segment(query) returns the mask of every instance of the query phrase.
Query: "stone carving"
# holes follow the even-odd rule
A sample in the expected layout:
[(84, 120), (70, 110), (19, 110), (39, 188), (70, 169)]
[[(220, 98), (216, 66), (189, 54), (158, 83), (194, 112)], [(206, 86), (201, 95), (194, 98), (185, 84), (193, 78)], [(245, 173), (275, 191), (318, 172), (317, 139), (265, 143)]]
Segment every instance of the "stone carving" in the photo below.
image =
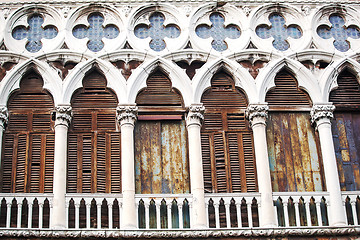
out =
[(327, 118), (331, 120), (333, 117), (333, 111), (335, 110), (335, 106), (333, 105), (314, 105), (310, 112), (311, 118), (311, 123), (313, 124), (317, 122), (319, 120), (325, 118)]
[(9, 114), (7, 108), (8, 107), (3, 106), (1, 107), (0, 108), (0, 124), (4, 130), (4, 126), (8, 121)]
[(130, 124), (134, 125), (136, 121), (137, 117), (138, 107), (135, 105), (119, 105), (116, 110), (117, 110), (117, 120), (120, 124), (121, 125), (126, 124)]
[(254, 122), (254, 118), (263, 118), (264, 123), (265, 122), (268, 116), (268, 112), (269, 108), (266, 104), (260, 104), (254, 105), (256, 104), (250, 104), (246, 110), (246, 116), (249, 121), (251, 126), (253, 126)]
[(188, 112), (186, 118), (187, 127), (193, 124), (196, 124), (201, 126), (204, 119), (204, 115), (205, 107), (201, 104), (193, 104), (188, 108)]
[(55, 126), (60, 125), (64, 125), (68, 127), (69, 127), (72, 117), (72, 107), (68, 105), (60, 105), (56, 107), (56, 119)]

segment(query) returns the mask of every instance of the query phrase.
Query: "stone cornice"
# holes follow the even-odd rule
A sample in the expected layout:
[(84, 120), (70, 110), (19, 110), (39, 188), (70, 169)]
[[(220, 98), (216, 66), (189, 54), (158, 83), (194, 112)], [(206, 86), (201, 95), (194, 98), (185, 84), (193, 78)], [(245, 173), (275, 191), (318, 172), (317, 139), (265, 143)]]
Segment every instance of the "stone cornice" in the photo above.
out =
[(134, 125), (137, 119), (138, 107), (135, 105), (118, 105), (116, 110), (117, 112), (117, 120), (120, 124), (120, 126), (124, 125), (125, 124), (129, 124)]
[(317, 121), (321, 119), (326, 118), (330, 120), (333, 118), (333, 111), (335, 110), (335, 106), (331, 104), (319, 104), (313, 106), (310, 113), (311, 117), (311, 123), (313, 124), (317, 122)]
[(189, 126), (195, 124), (201, 126), (204, 120), (204, 115), (205, 107), (202, 105), (204, 104), (193, 104), (189, 106), (188, 111), (186, 118), (186, 122), (187, 126)]
[(72, 114), (72, 107), (69, 105), (59, 105), (55, 108), (56, 112), (56, 117), (55, 126), (60, 125), (64, 125), (68, 127), (69, 127), (73, 115)]
[(314, 237), (327, 236), (331, 237), (344, 236), (357, 236), (360, 232), (360, 227), (352, 226), (345, 227), (313, 227), (281, 228), (277, 228), (267, 229), (263, 228), (253, 229), (244, 229), (246, 228), (227, 230), (194, 230), (190, 229), (174, 230), (168, 230), (162, 229), (158, 231), (154, 230), (155, 231), (117, 230), (75, 230), (65, 230), (61, 231), (57, 230), (47, 230), (5, 229), (0, 231), (0, 237), (22, 238), (27, 237), (34, 237), (43, 239), (56, 238), (68, 238), (72, 239), (99, 238), (99, 239), (106, 238), (138, 238), (142, 239), (157, 238), (157, 239), (162, 238), (166, 239), (171, 238), (202, 238), (202, 239), (223, 237), (224, 238), (233, 238), (244, 237), (248, 238), (259, 237)]

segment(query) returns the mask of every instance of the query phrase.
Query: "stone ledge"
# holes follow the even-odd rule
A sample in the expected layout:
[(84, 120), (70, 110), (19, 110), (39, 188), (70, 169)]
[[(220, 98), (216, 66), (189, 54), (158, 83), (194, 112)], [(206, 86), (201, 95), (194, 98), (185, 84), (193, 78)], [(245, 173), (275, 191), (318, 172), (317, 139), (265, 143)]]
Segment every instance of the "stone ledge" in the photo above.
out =
[(218, 229), (210, 230), (194, 230), (190, 229), (178, 230), (168, 230), (164, 229), (160, 230), (146, 230), (142, 231), (138, 230), (59, 230), (50, 230), (6, 229), (0, 230), (0, 238), (38, 238), (42, 239), (57, 238), (71, 238), (75, 239), (94, 238), (136, 238), (140, 239), (161, 238), (238, 238), (244, 238), (283, 237), (287, 238), (306, 237), (328, 237), (357, 236), (360, 234), (360, 226), (350, 226), (346, 227), (314, 227), (279, 228), (267, 229), (263, 228), (251, 229), (242, 229), (222, 230)]

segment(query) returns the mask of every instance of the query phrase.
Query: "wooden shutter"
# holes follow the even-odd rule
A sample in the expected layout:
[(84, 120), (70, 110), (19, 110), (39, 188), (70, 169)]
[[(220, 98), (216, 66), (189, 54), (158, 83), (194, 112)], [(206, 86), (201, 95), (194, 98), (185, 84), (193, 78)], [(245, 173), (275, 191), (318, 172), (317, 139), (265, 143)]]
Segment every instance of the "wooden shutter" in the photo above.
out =
[(135, 134), (136, 188), (136, 192), (144, 194), (157, 193), (165, 193), (180, 194), (189, 192), (189, 177), (187, 147), (187, 139), (184, 121), (138, 121), (135, 128)]
[(73, 94), (71, 101), (74, 115), (68, 138), (68, 170), (67, 191), (72, 193), (76, 192), (91, 193), (99, 192), (100, 193), (121, 193), (121, 176), (120, 167), (121, 163), (120, 156), (120, 135), (116, 123), (116, 113), (117, 99), (112, 90), (106, 87), (106, 80), (104, 76), (97, 71), (93, 71), (87, 74), (83, 81), (83, 87)]
[(303, 106), (311, 106), (311, 102), (308, 94), (298, 87), (297, 81), (293, 75), (287, 71), (283, 70), (277, 74), (274, 81), (276, 86), (267, 92), (265, 101), (271, 106), (298, 106), (296, 107)]
[(9, 193), (13, 191), (12, 187), (13, 177), (13, 166), (14, 146), (14, 140), (15, 136), (11, 134), (5, 134), (3, 141), (3, 147), (4, 145), (3, 152), (3, 159), (2, 164), (3, 168), (2, 175), (2, 192)]
[(337, 81), (338, 87), (330, 93), (329, 101), (334, 103), (334, 106), (335, 104), (337, 110), (344, 109), (342, 110), (359, 109), (360, 107), (360, 87), (359, 83), (357, 79), (352, 73), (347, 70), (346, 70), (339, 74)]
[(182, 98), (180, 94), (171, 87), (171, 82), (169, 78), (165, 74), (160, 71), (157, 71), (150, 75), (150, 76), (147, 80), (147, 87), (137, 95), (136, 102), (138, 106), (182, 106)]
[(235, 88), (232, 78), (224, 72), (220, 72), (214, 76), (211, 82), (211, 88), (206, 91), (201, 98), (205, 106), (205, 118), (202, 130), (202, 146), (205, 192), (246, 192), (257, 191), (255, 160), (253, 152), (252, 134), (244, 115), (247, 104), (247, 100), (245, 95), (241, 90)]
[(321, 191), (325, 190), (322, 168), (322, 164), (319, 144), (309, 118), (309, 113), (294, 112), (290, 113), (286, 112), (272, 112), (269, 116), (267, 127), (267, 136), (268, 148), (273, 190), (282, 192), (291, 191), (300, 191)]

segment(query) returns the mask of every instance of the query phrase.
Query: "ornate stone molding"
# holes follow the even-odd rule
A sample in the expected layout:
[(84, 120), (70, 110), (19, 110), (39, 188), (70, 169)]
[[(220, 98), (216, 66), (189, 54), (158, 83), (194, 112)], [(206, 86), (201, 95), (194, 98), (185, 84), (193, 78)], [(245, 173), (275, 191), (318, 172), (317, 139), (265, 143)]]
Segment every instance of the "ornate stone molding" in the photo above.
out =
[(132, 230), (128, 231), (120, 230), (66, 230), (62, 231), (58, 230), (27, 230), (21, 229), (17, 230), (13, 229), (5, 229), (0, 231), (0, 237), (9, 237), (22, 239), (25, 237), (34, 237), (46, 239), (53, 238), (68, 238), (75, 239), (92, 238), (90, 239), (99, 238), (99, 239), (106, 238), (155, 238), (157, 239), (162, 238), (166, 239), (171, 238), (204, 238), (202, 239), (225, 237), (231, 238), (244, 237), (248, 238), (257, 237), (273, 238), (276, 237), (301, 237), (322, 237), (326, 236), (337, 237), (346, 236), (351, 237), (348, 239), (356, 239), (356, 237), (360, 232), (360, 228), (351, 226), (332, 228), (333, 227), (300, 228), (267, 228), (249, 229), (219, 230), (209, 230), (211, 229), (202, 230), (182, 229), (177, 231), (175, 230), (168, 230), (162, 229), (162, 231), (140, 230)]
[(73, 114), (72, 113), (72, 107), (69, 105), (59, 105), (55, 108), (56, 112), (56, 117), (55, 126), (60, 125), (64, 125), (67, 127), (69, 127)]
[(120, 124), (121, 127), (124, 124), (129, 124), (134, 125), (137, 119), (138, 107), (135, 105), (119, 105), (116, 110), (117, 112), (117, 120)]
[(0, 124), (2, 127), (4, 131), (4, 126), (8, 121), (9, 114), (7, 108), (8, 107), (2, 106), (0, 108)]
[(205, 107), (202, 105), (204, 104), (193, 104), (189, 106), (188, 111), (186, 118), (186, 122), (187, 126), (189, 126), (195, 124), (201, 126), (204, 120), (204, 115)]
[(317, 122), (321, 119), (326, 118), (330, 120), (333, 118), (333, 111), (335, 110), (335, 106), (331, 104), (322, 105), (318, 104), (320, 105), (314, 105), (312, 108), (310, 113), (311, 117), (311, 123), (313, 124)]
[(259, 118), (265, 123), (268, 116), (268, 112), (269, 108), (267, 105), (268, 104), (250, 104), (246, 110), (246, 116), (249, 121), (251, 126), (252, 126), (255, 124), (254, 120), (255, 118)]

